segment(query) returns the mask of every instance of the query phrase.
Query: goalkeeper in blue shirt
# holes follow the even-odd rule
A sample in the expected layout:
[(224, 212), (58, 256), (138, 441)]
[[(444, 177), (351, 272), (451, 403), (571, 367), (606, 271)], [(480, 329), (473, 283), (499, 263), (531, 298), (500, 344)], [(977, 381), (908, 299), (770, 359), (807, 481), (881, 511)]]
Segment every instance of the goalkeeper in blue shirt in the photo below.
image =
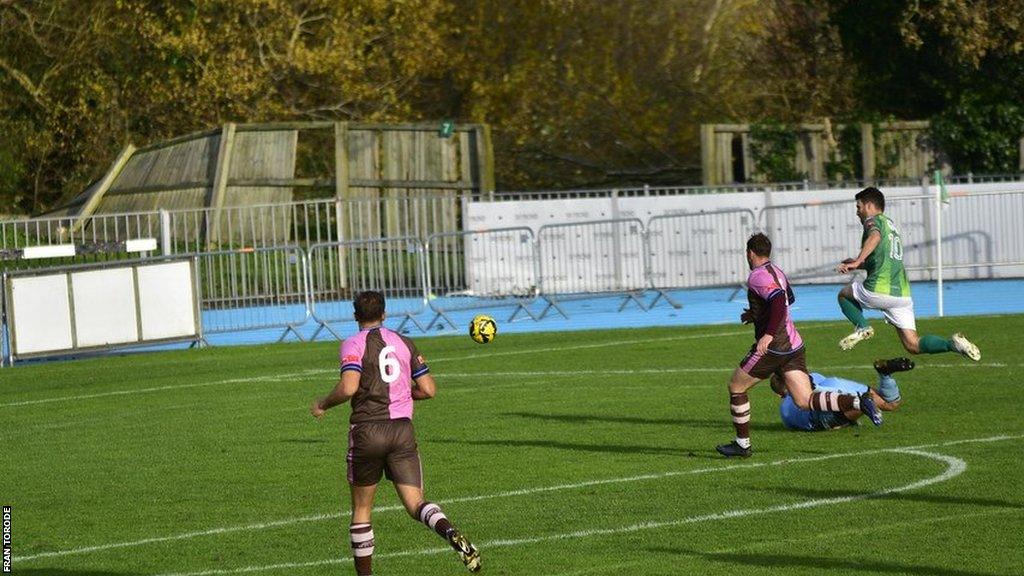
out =
[[(813, 390), (831, 391), (858, 396), (865, 393), (871, 393), (877, 407), (882, 411), (892, 411), (897, 409), (901, 402), (900, 392), (892, 373), (911, 370), (915, 364), (908, 358), (896, 358), (888, 360), (878, 360), (873, 365), (878, 374), (878, 387), (873, 388), (861, 383), (836, 377), (828, 377), (818, 373), (810, 373)], [(859, 410), (833, 411), (807, 410), (799, 408), (789, 396), (783, 381), (776, 382), (777, 377), (773, 377), (771, 384), (772, 389), (783, 398), (780, 408), (780, 416), (785, 427), (791, 430), (808, 431), (823, 431), (855, 425), (857, 420), (862, 414)], [(876, 426), (882, 423), (880, 411), (877, 420), (872, 419)]]

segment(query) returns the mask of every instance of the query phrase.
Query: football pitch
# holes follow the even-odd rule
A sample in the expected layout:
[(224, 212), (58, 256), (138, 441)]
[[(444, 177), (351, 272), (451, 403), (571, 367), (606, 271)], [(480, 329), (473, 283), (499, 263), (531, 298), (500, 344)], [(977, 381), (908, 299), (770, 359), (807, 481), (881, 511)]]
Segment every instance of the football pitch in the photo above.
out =
[[(523, 575), (721, 574), (786, 575), (852, 574), (978, 576), (1020, 574), (1024, 568), (1024, 419), (1021, 414), (1024, 373), (1024, 315), (920, 320), (921, 334), (963, 331), (983, 349), (980, 364), (949, 354), (916, 357), (917, 369), (897, 376), (905, 403), (883, 423), (818, 433), (786, 432), (778, 419), (778, 401), (764, 382), (752, 390), (754, 458), (724, 460), (713, 447), (732, 438), (726, 379), (752, 343), (752, 329), (741, 325), (502, 335), (489, 345), (475, 345), (467, 336), (416, 340), (438, 382), (438, 398), (417, 404), (415, 422), (423, 459), (426, 493), (481, 550), (484, 574)], [(352, 574), (345, 465), (348, 406), (333, 409), (320, 423), (309, 417), (308, 406), (337, 381), (337, 342), (318, 342), (166, 352), (46, 363), (0, 370), (0, 504), (11, 507), (13, 574), (63, 576), (268, 574), (309, 575)], [(376, 575), (465, 574), (457, 557), (436, 535), (404, 514), (389, 484), (381, 483), (374, 518)], [(876, 337), (845, 353), (835, 343), (849, 331), (846, 323), (800, 323), (811, 370), (875, 384), (872, 359), (905, 355), (891, 329), (876, 321)]]

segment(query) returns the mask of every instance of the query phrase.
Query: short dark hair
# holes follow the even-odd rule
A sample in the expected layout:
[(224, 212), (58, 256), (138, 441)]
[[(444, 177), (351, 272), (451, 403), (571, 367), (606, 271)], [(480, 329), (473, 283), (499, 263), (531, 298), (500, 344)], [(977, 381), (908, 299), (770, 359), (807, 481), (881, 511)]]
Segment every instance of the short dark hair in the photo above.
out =
[(756, 255), (764, 257), (770, 257), (771, 255), (772, 245), (770, 239), (764, 233), (756, 233), (749, 238), (746, 245), (747, 249), (754, 253)]
[(869, 203), (875, 205), (880, 210), (884, 212), (885, 208), (885, 198), (883, 193), (876, 187), (868, 187), (856, 194), (855, 199), (861, 201), (866, 204)]
[(366, 290), (357, 294), (353, 301), (355, 319), (359, 322), (369, 322), (382, 319), (385, 309), (385, 299), (382, 293), (375, 291)]

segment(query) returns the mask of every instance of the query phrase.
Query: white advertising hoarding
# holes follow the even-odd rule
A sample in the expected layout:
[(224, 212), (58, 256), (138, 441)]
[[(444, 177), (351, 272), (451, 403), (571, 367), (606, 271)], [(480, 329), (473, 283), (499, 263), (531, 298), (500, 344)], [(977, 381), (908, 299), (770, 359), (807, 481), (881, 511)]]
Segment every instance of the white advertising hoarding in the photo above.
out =
[(9, 317), (7, 322), (16, 324), (17, 330), (12, 332), (12, 353), (16, 355), (37, 353), (59, 349), (68, 349), (74, 347), (73, 330), (70, 311), (68, 281), (66, 273), (10, 279)]
[(155, 265), (141, 266), (137, 268), (142, 331), (142, 340), (156, 340), (170, 338), (191, 336), (198, 333), (194, 289), (190, 262), (183, 261)]
[[(465, 230), (484, 230), (513, 225), (528, 226), (538, 235), (541, 226), (617, 218), (637, 218), (650, 228), (651, 218), (672, 215), (694, 215), (695, 220), (660, 220), (651, 239), (649, 261), (653, 284), (669, 288), (737, 284), (737, 271), (745, 266), (743, 255), (746, 238), (754, 229), (766, 232), (773, 241), (773, 256), (792, 278), (808, 282), (841, 282), (849, 278), (833, 274), (834, 266), (844, 258), (856, 255), (863, 229), (855, 214), (854, 197), (859, 188), (700, 194), (657, 194), (529, 200), (474, 201), (466, 203)], [(1024, 245), (1020, 224), (1024, 209), (1024, 182), (948, 185), (952, 203), (943, 210), (942, 239), (945, 265), (965, 265), (989, 262), (1017, 262)], [(902, 235), (905, 263), (908, 268), (935, 267), (936, 207), (933, 188), (918, 186), (883, 188), (887, 201), (886, 212), (894, 219)], [(1022, 266), (964, 267), (944, 271), (947, 279), (1016, 277), (1024, 273)], [(557, 261), (573, 258), (601, 262), (601, 256), (595, 248), (574, 246), (560, 255), (551, 252), (562, 248), (549, 242), (547, 270)], [(745, 209), (756, 215), (756, 222), (720, 226), (721, 217), (706, 213)], [(487, 285), (489, 270), (480, 270), (480, 262), (466, 262), (466, 270), (481, 285)], [(911, 281), (934, 279), (934, 269), (910, 271)], [(560, 271), (546, 283), (552, 288), (571, 278)]]
[(177, 261), (151, 263), (137, 261), (118, 265), (71, 266), (43, 271), (26, 271), (8, 274), (6, 280), (8, 316), (7, 321), (11, 344), (9, 354), (11, 359), (107, 348), (152, 342), (198, 338), (201, 333), (192, 261)]
[(96, 270), (71, 274), (74, 308), (74, 323), (78, 348), (86, 348), (137, 342), (139, 338), (138, 331), (138, 319), (135, 302), (135, 285), (132, 268), (113, 268), (115, 269)]

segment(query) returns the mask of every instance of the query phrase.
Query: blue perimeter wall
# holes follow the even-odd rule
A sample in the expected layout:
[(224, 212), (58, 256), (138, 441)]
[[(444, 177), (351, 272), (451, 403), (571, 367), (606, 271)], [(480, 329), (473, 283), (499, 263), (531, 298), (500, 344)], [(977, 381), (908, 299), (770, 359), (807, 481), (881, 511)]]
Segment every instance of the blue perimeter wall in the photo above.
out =
[[(445, 322), (439, 322), (425, 333), (410, 322), (405, 323), (403, 331), (413, 338), (440, 335), (465, 334), (470, 320), (475, 314), (486, 313), (498, 322), (499, 334), (667, 326), (683, 326), (739, 323), (739, 315), (746, 306), (746, 291), (728, 288), (677, 291), (669, 292), (672, 298), (684, 306), (676, 310), (663, 299), (646, 312), (631, 302), (619, 313), (623, 297), (619, 295), (566, 300), (559, 302), (570, 318), (564, 318), (552, 308), (543, 320), (537, 321), (520, 312), (513, 322), (508, 321), (514, 310), (513, 306), (486, 306), (470, 310), (448, 312), (457, 327), (453, 328)], [(945, 282), (944, 287), (945, 316), (961, 316), (1024, 313), (1024, 279)], [(835, 298), (842, 285), (803, 285), (794, 287), (797, 298), (792, 312), (796, 321), (844, 319)], [(275, 329), (206, 335), (207, 341), (214, 346), (276, 342), (285, 330)], [(937, 317), (937, 287), (935, 283), (918, 282), (911, 285), (917, 319)], [(357, 332), (355, 321), (331, 323), (331, 328), (342, 337)], [(307, 341), (316, 331), (318, 324), (310, 320), (296, 330)], [(424, 327), (434, 319), (434, 312), (429, 309), (414, 316)], [(528, 307), (538, 315), (547, 303), (538, 299)], [(882, 315), (874, 311), (867, 311), (867, 316), (878, 328)], [(323, 330), (316, 336), (318, 341), (335, 339), (328, 331)], [(394, 317), (385, 323), (394, 330), (403, 319)], [(649, 304), (657, 294), (647, 291), (643, 300)], [(448, 302), (471, 302), (471, 299), (448, 299)], [(297, 341), (296, 335), (289, 333), (284, 340)]]
[[(661, 298), (654, 307), (644, 311), (630, 301), (620, 313), (623, 295), (567, 299), (559, 302), (570, 318), (564, 318), (552, 309), (543, 320), (536, 321), (520, 311), (514, 321), (508, 321), (515, 308), (509, 305), (495, 306), (484, 303), (478, 308), (447, 312), (456, 327), (439, 320), (429, 331), (423, 332), (411, 322), (407, 322), (402, 331), (414, 338), (467, 334), (469, 321), (476, 314), (489, 314), (497, 321), (499, 334), (627, 328), (729, 324), (740, 326), (739, 315), (746, 306), (746, 291), (734, 287), (675, 291), (668, 294), (683, 307), (677, 310)], [(946, 316), (1024, 314), (1024, 279), (950, 281), (944, 284)], [(797, 298), (792, 312), (796, 321), (827, 321), (844, 320), (835, 298), (842, 285), (803, 285), (794, 287)], [(294, 342), (300, 339), (283, 328), (273, 328), (209, 334), (205, 334), (208, 345), (219, 346), (274, 343), (281, 339)], [(912, 285), (916, 316), (920, 319), (937, 317), (937, 283), (918, 282)], [(236, 325), (247, 317), (246, 312), (217, 311), (204, 313), (204, 322), (223, 326)], [(316, 334), (316, 341), (337, 340), (330, 332), (311, 319), (294, 329), (307, 342)], [(63, 358), (187, 348), (192, 344), (182, 343), (116, 349), (106, 353), (100, 352), (81, 353)], [(332, 330), (344, 338), (358, 330), (354, 321), (330, 323)], [(304, 314), (302, 306), (276, 308), (275, 313), (296, 318)], [(425, 328), (435, 317), (435, 312), (428, 308), (414, 317)], [(878, 327), (882, 323), (880, 313), (866, 309), (866, 315)], [(528, 306), (538, 316), (547, 303), (538, 299)], [(388, 318), (386, 325), (396, 330), (403, 318)], [(657, 294), (650, 291), (642, 296), (646, 304), (652, 302)], [(472, 303), (473, 299), (447, 299), (462, 306)]]

